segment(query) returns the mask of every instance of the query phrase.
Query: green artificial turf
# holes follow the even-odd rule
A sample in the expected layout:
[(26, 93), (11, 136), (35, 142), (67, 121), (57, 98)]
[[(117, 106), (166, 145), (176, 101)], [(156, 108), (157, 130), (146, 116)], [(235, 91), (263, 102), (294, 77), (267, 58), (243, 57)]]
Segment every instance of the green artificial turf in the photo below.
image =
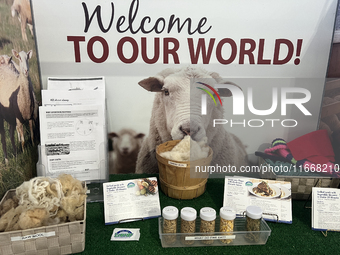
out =
[[(136, 254), (140, 255), (147, 254), (174, 254), (179, 255), (183, 254), (187, 255), (200, 254), (277, 254), (339, 254), (340, 248), (340, 233), (336, 232), (328, 232), (326, 238), (321, 232), (311, 230), (311, 209), (305, 208), (305, 201), (299, 201), (293, 200), (292, 204), (293, 210), (293, 224), (288, 224), (267, 222), (272, 231), (265, 245), (228, 246), (171, 248), (162, 248), (158, 232), (158, 219), (149, 219), (149, 220), (124, 223), (116, 225), (104, 225), (104, 208), (103, 203), (88, 203), (87, 207), (86, 230), (86, 238), (85, 251), (79, 254)], [(170, 205), (176, 206), (179, 210), (187, 206), (194, 207), (198, 212), (200, 208), (207, 206), (214, 208), (217, 212), (223, 205), (224, 179), (209, 179), (207, 183), (207, 191), (201, 196), (192, 200), (179, 200), (170, 198), (164, 195), (162, 191), (159, 192), (161, 208)], [(141, 237), (139, 241), (110, 241), (113, 230), (116, 228), (140, 228)], [(110, 175), (110, 181), (134, 179), (141, 177), (159, 176), (157, 175), (139, 175), (132, 174), (128, 175)]]

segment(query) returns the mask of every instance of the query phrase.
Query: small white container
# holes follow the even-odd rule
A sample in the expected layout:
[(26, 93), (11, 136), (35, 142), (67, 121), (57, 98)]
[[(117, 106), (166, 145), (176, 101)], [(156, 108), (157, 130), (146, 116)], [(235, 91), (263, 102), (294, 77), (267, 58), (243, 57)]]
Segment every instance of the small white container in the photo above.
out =
[[(194, 208), (190, 207), (185, 207), (181, 209), (180, 218), (181, 216), (181, 233), (195, 233), (196, 225), (197, 212)], [(181, 240), (183, 244), (188, 245), (190, 245), (194, 243), (194, 241), (192, 240), (185, 240), (185, 236), (182, 236)]]
[[(234, 230), (234, 221), (236, 217), (236, 212), (230, 207), (225, 206), (220, 208), (220, 226), (219, 231), (228, 235), (228, 232), (233, 232)], [(230, 239), (224, 239), (220, 242), (227, 244), (232, 242), (232, 240)]]
[[(200, 220), (201, 218), (200, 225), (200, 232), (203, 233), (211, 233), (215, 232), (215, 227), (216, 213), (215, 209), (214, 209), (210, 207), (202, 207), (200, 211)], [(207, 244), (211, 244), (215, 241), (211, 240), (202, 240), (202, 243)]]
[(163, 208), (162, 213), (163, 218), (167, 220), (177, 220), (179, 213), (178, 209), (176, 207), (172, 206), (167, 206)]
[[(163, 221), (163, 233), (176, 233), (177, 231), (177, 220), (179, 212), (177, 208), (173, 206), (166, 206), (168, 207), (164, 207), (162, 211)], [(170, 244), (175, 242), (176, 240), (176, 235), (168, 235), (167, 237), (166, 235), (165, 241)]]
[(258, 242), (259, 236), (259, 234), (254, 231), (259, 232), (261, 229), (262, 210), (260, 207), (254, 206), (248, 206), (246, 209), (246, 230), (251, 232), (253, 233), (250, 233), (246, 236), (248, 240), (254, 242)]
[(252, 219), (257, 219), (257, 220), (262, 218), (262, 209), (260, 207), (256, 206), (248, 206), (246, 209), (246, 215)]

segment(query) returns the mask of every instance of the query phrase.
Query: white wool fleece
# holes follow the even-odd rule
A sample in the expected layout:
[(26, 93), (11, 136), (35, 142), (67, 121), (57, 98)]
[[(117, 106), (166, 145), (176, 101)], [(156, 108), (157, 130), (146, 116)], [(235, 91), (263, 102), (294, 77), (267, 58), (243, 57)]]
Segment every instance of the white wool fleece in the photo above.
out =
[(191, 139), (192, 138), (188, 135), (183, 138), (176, 146), (174, 146), (172, 150), (161, 153), (160, 156), (171, 160), (182, 161), (194, 161), (199, 159), (208, 157), (209, 149), (210, 148), (206, 145), (207, 143), (207, 137), (203, 138), (201, 141), (197, 142)]

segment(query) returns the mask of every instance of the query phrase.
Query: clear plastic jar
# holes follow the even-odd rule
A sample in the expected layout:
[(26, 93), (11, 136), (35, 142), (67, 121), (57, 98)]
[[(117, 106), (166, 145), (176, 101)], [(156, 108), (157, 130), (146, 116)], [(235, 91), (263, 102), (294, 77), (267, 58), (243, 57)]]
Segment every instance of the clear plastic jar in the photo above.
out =
[[(227, 232), (233, 232), (234, 230), (234, 221), (236, 217), (236, 212), (230, 207), (223, 207), (221, 208), (220, 209), (220, 226), (219, 231), (227, 234), (224, 235), (229, 235), (231, 234)], [(222, 239), (221, 242), (225, 244), (228, 244), (232, 242), (232, 239)]]
[[(166, 206), (168, 207), (164, 207), (162, 212), (163, 220), (163, 233), (176, 233), (177, 231), (177, 226), (178, 210), (176, 207), (172, 206)], [(172, 235), (168, 235), (164, 236), (164, 241), (169, 244), (174, 243), (176, 240), (176, 234)]]
[[(200, 232), (203, 233), (212, 233), (207, 235), (206, 236), (214, 235), (213, 234), (211, 234), (215, 232), (216, 212), (213, 208), (207, 207), (202, 207), (200, 211), (200, 220), (201, 218), (200, 225)], [(211, 244), (215, 241), (211, 240), (202, 240), (202, 243), (207, 244)]]
[[(181, 209), (181, 233), (191, 233), (192, 236), (194, 232), (195, 234), (196, 224), (197, 212), (194, 208), (190, 207), (185, 207)], [(190, 235), (186, 235), (181, 237), (181, 242), (185, 245), (192, 245), (194, 242), (194, 240), (186, 240), (186, 237)]]
[(247, 239), (252, 242), (258, 242), (260, 235), (260, 233), (253, 232), (255, 231), (260, 231), (261, 227), (262, 210), (260, 207), (254, 206), (248, 206), (246, 209), (246, 230), (252, 232), (246, 235)]

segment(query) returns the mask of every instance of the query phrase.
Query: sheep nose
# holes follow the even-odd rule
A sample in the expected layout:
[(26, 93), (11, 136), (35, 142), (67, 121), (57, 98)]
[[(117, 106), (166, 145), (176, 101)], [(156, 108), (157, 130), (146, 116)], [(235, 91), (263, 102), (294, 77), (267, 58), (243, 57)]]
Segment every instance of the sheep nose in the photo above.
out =
[(126, 155), (127, 153), (128, 155), (128, 149), (129, 148), (126, 147), (122, 148), (122, 154)]
[(180, 126), (180, 131), (185, 135), (190, 135), (190, 127), (186, 127)]

